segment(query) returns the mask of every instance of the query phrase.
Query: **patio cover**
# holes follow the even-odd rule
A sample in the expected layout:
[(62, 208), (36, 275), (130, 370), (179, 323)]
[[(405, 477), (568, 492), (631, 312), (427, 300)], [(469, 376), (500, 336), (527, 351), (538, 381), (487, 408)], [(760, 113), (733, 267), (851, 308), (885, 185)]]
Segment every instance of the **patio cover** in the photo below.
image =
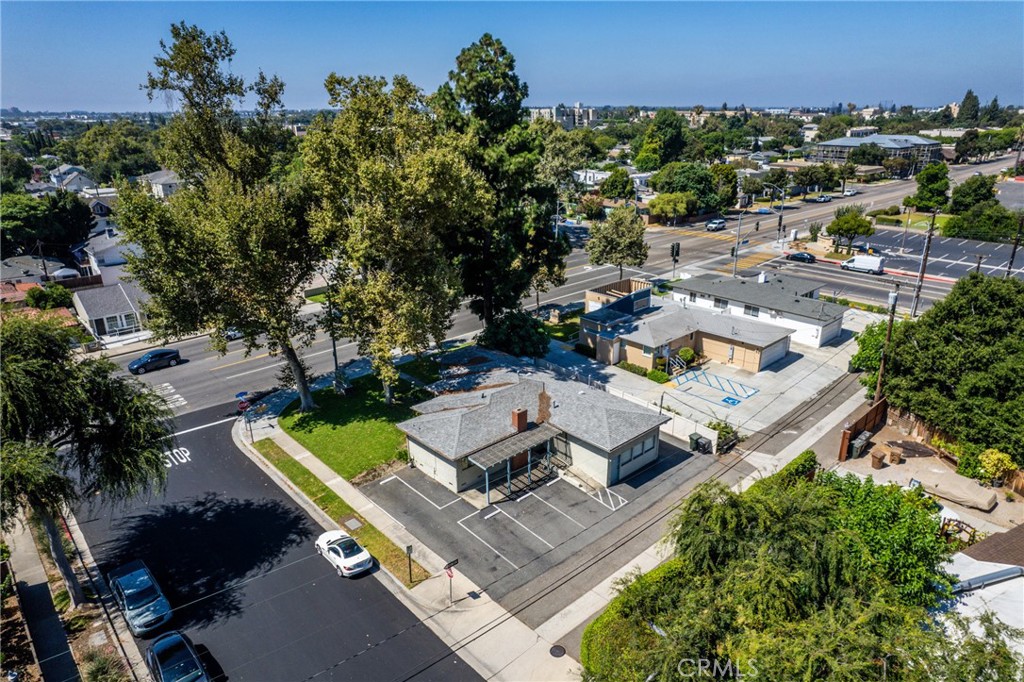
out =
[(482, 449), (468, 458), (476, 466), (486, 471), (495, 465), (503, 462), (526, 450), (546, 442), (561, 433), (559, 429), (547, 423), (542, 423), (531, 429), (515, 434), (510, 437)]

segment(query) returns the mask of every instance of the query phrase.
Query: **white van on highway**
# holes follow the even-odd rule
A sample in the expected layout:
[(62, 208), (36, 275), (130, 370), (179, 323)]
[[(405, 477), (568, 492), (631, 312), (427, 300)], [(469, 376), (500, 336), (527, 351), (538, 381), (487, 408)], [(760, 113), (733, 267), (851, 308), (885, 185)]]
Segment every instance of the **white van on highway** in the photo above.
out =
[(841, 269), (880, 275), (884, 273), (884, 258), (877, 256), (859, 255), (844, 261), (841, 265)]

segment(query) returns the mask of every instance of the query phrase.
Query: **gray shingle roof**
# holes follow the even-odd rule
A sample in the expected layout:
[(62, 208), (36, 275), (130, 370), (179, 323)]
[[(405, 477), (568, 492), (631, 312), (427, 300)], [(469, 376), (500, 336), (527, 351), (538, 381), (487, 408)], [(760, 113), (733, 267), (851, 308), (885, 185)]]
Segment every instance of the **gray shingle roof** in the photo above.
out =
[(653, 348), (663, 345), (694, 332), (700, 332), (745, 343), (760, 348), (765, 348), (791, 335), (792, 330), (735, 315), (719, 313), (703, 309), (687, 309), (675, 304), (667, 303), (658, 313), (625, 327), (633, 326), (636, 330), (624, 334), (620, 332), (620, 336), (628, 341)]
[(142, 304), (149, 298), (144, 292), (129, 281), (122, 281), (118, 283), (98, 288), (81, 290), (74, 293), (73, 297), (78, 301), (90, 320), (100, 319), (105, 317), (134, 312), (138, 314)]
[(164, 184), (179, 183), (180, 179), (177, 173), (171, 170), (161, 170), (139, 176), (138, 176), (137, 180), (142, 180), (152, 184)]
[(579, 383), (563, 379), (546, 372), (525, 370), (519, 375), (502, 374), (502, 380), (516, 380), (514, 384), (460, 394), (443, 395), (413, 407), (421, 415), (397, 425), (399, 429), (436, 452), (452, 460), (461, 458), (514, 435), (511, 414), (514, 409), (523, 408), (527, 410), (528, 421), (535, 425), (540, 410), (542, 393), (547, 393), (548, 424), (608, 452), (668, 421), (669, 417), (659, 415), (652, 410)]
[(818, 145), (825, 146), (856, 147), (872, 143), (884, 148), (895, 149), (903, 149), (923, 145), (938, 145), (938, 142), (915, 135), (895, 135), (873, 134), (862, 137), (845, 137), (819, 142)]
[(694, 292), (724, 299), (737, 303), (753, 305), (763, 309), (772, 310), (824, 322), (829, 322), (842, 317), (846, 310), (845, 306), (805, 297), (809, 293), (820, 288), (820, 284), (799, 278), (774, 274), (768, 275), (766, 283), (760, 283), (755, 279), (736, 279), (724, 277), (696, 277), (671, 284), (673, 291)]

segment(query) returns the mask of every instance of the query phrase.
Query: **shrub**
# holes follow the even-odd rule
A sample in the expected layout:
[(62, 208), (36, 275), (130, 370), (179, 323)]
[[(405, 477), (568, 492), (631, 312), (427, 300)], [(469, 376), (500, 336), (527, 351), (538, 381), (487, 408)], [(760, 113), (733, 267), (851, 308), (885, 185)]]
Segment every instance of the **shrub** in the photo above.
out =
[(677, 353), (677, 357), (684, 362), (688, 366), (693, 363), (696, 359), (696, 353), (692, 348), (684, 347), (679, 349)]
[(505, 313), (491, 323), (478, 337), (479, 346), (505, 352), (518, 357), (543, 357), (548, 351), (548, 337), (541, 322), (530, 314), (521, 310), (514, 310)]
[(86, 682), (128, 682), (130, 678), (121, 658), (112, 652), (99, 649), (90, 649), (82, 655), (83, 667), (83, 675)]
[(591, 347), (584, 343), (577, 343), (575, 346), (575, 352), (585, 356), (592, 359), (596, 358), (596, 349)]
[(667, 373), (661, 370), (653, 370), (647, 373), (647, 378), (655, 383), (662, 384), (669, 381), (670, 377)]
[(738, 440), (739, 436), (738, 431), (726, 421), (711, 421), (705, 425), (714, 430), (718, 433), (720, 444), (734, 439)]
[(638, 365), (624, 361), (622, 361), (617, 366), (622, 369), (646, 378), (648, 375), (648, 370)]
[(818, 222), (810, 224), (809, 228), (810, 240), (813, 242), (817, 242), (820, 234), (823, 228), (822, 223)]
[(978, 457), (982, 469), (986, 477), (992, 480), (1003, 480), (1017, 469), (1016, 465), (1008, 454), (993, 448), (988, 448)]
[(880, 216), (876, 218), (876, 223), (882, 225), (900, 226), (904, 224), (903, 220), (899, 217)]
[(53, 595), (52, 600), (55, 610), (59, 613), (64, 613), (69, 607), (71, 602), (69, 592), (65, 589), (61, 589)]

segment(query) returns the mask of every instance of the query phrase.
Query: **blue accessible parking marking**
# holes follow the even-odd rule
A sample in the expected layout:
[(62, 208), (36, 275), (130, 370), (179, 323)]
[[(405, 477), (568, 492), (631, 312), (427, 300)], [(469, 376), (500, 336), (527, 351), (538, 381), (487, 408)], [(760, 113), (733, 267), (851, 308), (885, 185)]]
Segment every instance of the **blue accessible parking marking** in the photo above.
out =
[(731, 406), (735, 406), (739, 405), (741, 401), (738, 399), (730, 397), (722, 397), (722, 402), (726, 404)]

